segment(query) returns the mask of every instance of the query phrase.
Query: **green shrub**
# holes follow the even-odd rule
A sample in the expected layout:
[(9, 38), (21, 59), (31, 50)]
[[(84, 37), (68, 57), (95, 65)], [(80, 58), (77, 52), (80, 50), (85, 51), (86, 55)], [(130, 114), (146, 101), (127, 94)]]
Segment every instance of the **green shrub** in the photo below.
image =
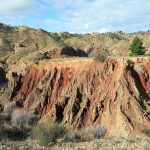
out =
[(129, 48), (130, 52), (131, 50), (130, 56), (133, 56), (144, 55), (146, 51), (145, 48), (144, 46), (143, 48), (143, 44), (142, 40), (137, 37), (135, 37), (132, 42)]
[(119, 34), (117, 33), (109, 33), (109, 36), (114, 39), (121, 40), (125, 39)]
[(145, 135), (150, 137), (150, 129), (143, 129), (142, 131)]
[(38, 140), (38, 141), (41, 146), (45, 146), (49, 144), (51, 142), (56, 142), (57, 139), (62, 137), (66, 134), (66, 130), (65, 127), (61, 126), (62, 125), (46, 122), (42, 122), (44, 123), (39, 123), (39, 124), (33, 127), (33, 134), (34, 138)]

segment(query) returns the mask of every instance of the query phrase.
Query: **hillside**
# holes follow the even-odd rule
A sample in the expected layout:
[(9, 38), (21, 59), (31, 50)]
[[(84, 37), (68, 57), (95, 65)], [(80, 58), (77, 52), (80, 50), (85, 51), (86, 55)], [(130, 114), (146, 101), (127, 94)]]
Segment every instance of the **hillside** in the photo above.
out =
[(148, 31), (144, 32), (130, 33), (117, 32), (113, 33), (109, 33), (77, 34), (72, 34), (67, 32), (59, 33), (50, 33), (41, 29), (35, 29), (24, 26), (20, 26), (16, 27), (10, 26), (4, 24), (0, 24), (0, 61), (6, 61), (11, 62), (23, 58), (35, 61), (35, 60), (39, 60), (45, 58), (45, 55), (51, 56), (51, 52), (57, 53), (53, 57), (62, 57), (59, 55), (80, 56), (90, 56), (94, 57), (103, 53), (107, 53), (108, 55), (119, 56), (127, 56), (129, 52), (128, 48), (133, 38), (137, 36), (142, 39), (149, 55), (150, 51), (150, 32)]
[(67, 38), (63, 41), (68, 45), (71, 46), (74, 48), (78, 48), (83, 50), (86, 51), (89, 56), (95, 56), (104, 52), (104, 51), (108, 51), (110, 55), (119, 56), (127, 56), (129, 52), (128, 49), (130, 44), (135, 36), (137, 36), (143, 40), (144, 44), (144, 45), (148, 51), (147, 50), (147, 54), (149, 54), (150, 48), (150, 32), (148, 31), (146, 32), (128, 33), (119, 32), (111, 33), (101, 33), (103, 34), (97, 33), (89, 34), (74, 36), (69, 37), (71, 38)]
[[(16, 127), (12, 125), (12, 118), (23, 114), (19, 113), (13, 117), (15, 110), (33, 114), (31, 116), (38, 118), (39, 122), (52, 122), (63, 125), (72, 132), (81, 130), (91, 126), (94, 128), (99, 125), (103, 125), (106, 130), (105, 139), (101, 139), (94, 141), (82, 143), (63, 143), (59, 142), (51, 147), (45, 147), (40, 149), (59, 149), (63, 147), (66, 149), (71, 149), (75, 147), (81, 149), (110, 149), (121, 149), (135, 149), (144, 150), (144, 144), (148, 149), (150, 143), (149, 138), (143, 131), (150, 132), (150, 59), (149, 55), (150, 51), (150, 32), (125, 33), (121, 32), (111, 33), (75, 34), (71, 34), (67, 32), (59, 33), (50, 33), (40, 29), (34, 29), (24, 26), (16, 27), (0, 24), (0, 118), (0, 133), (6, 133), (17, 132), (16, 138), (21, 131), (23, 127)], [(128, 47), (132, 40), (136, 35), (142, 39), (147, 50), (147, 54), (142, 57), (128, 57), (129, 52)], [(3, 144), (13, 149), (17, 142), (18, 148), (29, 146), (29, 149), (37, 149), (38, 146), (31, 135), (27, 139), (22, 142), (8, 139), (1, 134), (0, 139), (0, 147)], [(108, 55), (104, 60), (99, 60), (95, 57), (102, 54)], [(10, 108), (10, 116), (8, 117), (6, 111), (8, 106), (14, 106)], [(21, 120), (26, 117), (20, 117), (17, 123)], [(141, 139), (139, 141), (138, 135)], [(13, 138), (16, 137), (12, 134)]]

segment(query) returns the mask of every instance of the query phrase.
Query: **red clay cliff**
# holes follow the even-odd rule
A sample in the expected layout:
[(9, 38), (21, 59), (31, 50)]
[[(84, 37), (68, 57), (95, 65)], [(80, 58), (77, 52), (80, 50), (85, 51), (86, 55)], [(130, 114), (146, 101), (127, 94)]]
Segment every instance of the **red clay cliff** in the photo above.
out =
[(55, 62), (49, 61), (43, 61), (36, 64), (30, 63), (24, 67), (24, 71), (19, 73), (13, 74), (9, 82), (9, 86), (13, 90), (6, 93), (11, 93), (8, 99), (11, 101), (16, 101), (18, 105), (26, 109), (36, 111), (34, 112), (44, 119), (44, 118), (71, 126), (74, 128), (81, 128), (87, 126), (101, 124), (105, 125), (108, 131), (108, 135), (122, 135), (140, 134), (142, 129), (150, 127), (150, 77), (150, 60), (147, 58), (133, 58), (129, 60), (128, 58), (122, 58), (116, 59), (110, 58), (104, 62), (99, 62), (92, 59), (79, 59), (59, 61)]

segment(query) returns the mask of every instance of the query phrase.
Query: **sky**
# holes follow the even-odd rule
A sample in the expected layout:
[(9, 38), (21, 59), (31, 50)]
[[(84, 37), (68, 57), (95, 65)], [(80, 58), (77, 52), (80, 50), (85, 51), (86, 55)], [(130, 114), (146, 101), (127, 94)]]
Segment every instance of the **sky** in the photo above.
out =
[(65, 31), (73, 33), (77, 33), (108, 32), (113, 32), (118, 31), (129, 32), (144, 31), (150, 29), (150, 0), (0, 0), (0, 22), (3, 23), (12, 25), (16, 26), (20, 25), (24, 25), (35, 28), (41, 28), (50, 32), (61, 32)]

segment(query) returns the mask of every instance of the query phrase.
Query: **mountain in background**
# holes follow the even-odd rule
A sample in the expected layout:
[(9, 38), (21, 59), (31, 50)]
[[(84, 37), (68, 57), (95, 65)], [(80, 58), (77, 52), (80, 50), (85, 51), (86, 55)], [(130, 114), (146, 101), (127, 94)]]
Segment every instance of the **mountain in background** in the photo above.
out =
[(135, 36), (137, 36), (143, 40), (144, 45), (147, 50), (146, 55), (150, 55), (150, 31), (131, 33), (123, 33), (122, 31), (118, 32), (99, 33), (85, 34), (73, 34), (66, 32), (56, 33), (52, 33), (45, 31), (41, 29), (35, 29), (24, 26), (20, 26), (16, 27), (6, 25), (1, 23), (0, 26), (0, 61), (6, 61), (10, 62), (18, 60), (22, 58), (32, 60), (37, 60), (45, 58), (56, 57), (61, 57), (62, 55), (75, 56), (86, 56), (95, 57), (101, 54), (106, 53), (111, 56), (127, 56), (129, 53), (129, 46)]

